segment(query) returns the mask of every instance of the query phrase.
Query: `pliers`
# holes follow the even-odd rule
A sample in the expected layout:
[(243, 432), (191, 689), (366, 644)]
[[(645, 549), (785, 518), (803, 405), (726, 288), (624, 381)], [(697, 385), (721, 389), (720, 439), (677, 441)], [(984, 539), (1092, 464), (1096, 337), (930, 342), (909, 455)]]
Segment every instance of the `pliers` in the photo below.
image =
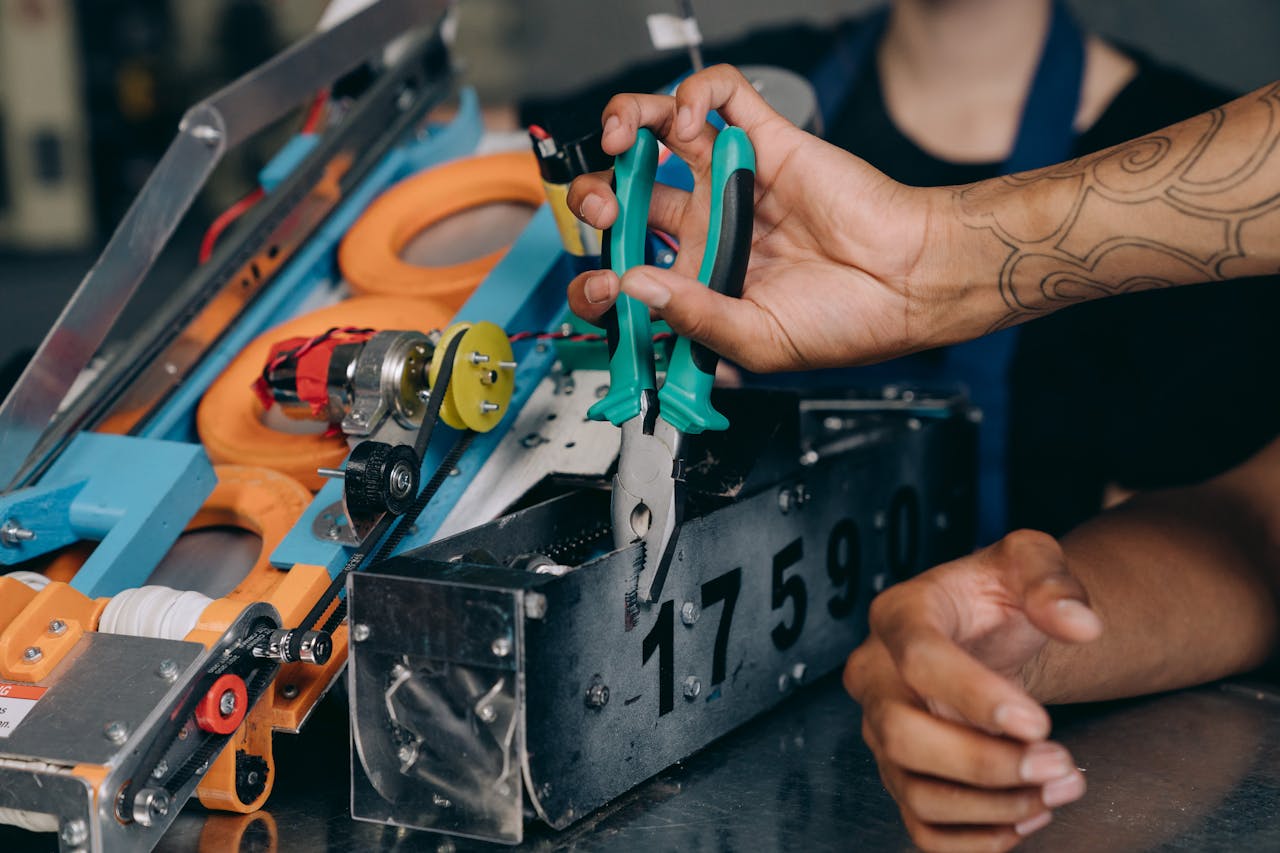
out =
[[(710, 398), (718, 356), (707, 348), (682, 337), (676, 340), (661, 390), (657, 386), (649, 308), (623, 293), (604, 319), (609, 345), (610, 384), (608, 394), (589, 409), (588, 418), (610, 421), (621, 428), (621, 448), (612, 492), (611, 513), (615, 548), (623, 548), (640, 541), (636, 594), (640, 602), (657, 600), (669, 569), (683, 515), (685, 491), (684, 436), (728, 428), (728, 419), (712, 406)], [(713, 148), (711, 176), (713, 190), (706, 247), (697, 280), (714, 290), (733, 297), (740, 296), (750, 253), (754, 204), (755, 152), (744, 130), (729, 126), (720, 132)], [(614, 180), (620, 213), (613, 227), (604, 236), (602, 261), (620, 276), (643, 261), (659, 149), (652, 133), (642, 127), (633, 146), (616, 159)]]

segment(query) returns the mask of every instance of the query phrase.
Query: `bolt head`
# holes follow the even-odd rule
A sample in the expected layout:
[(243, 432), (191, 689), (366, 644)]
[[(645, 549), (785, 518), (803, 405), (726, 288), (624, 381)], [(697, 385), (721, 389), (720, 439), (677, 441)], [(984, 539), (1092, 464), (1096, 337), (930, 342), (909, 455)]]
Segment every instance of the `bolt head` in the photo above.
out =
[(486, 724), (494, 722), (497, 718), (497, 710), (490, 704), (487, 703), (479, 705), (476, 709), (477, 717)]
[(164, 659), (159, 665), (157, 671), (158, 676), (166, 681), (171, 682), (175, 681), (179, 674), (179, 668), (175, 661), (168, 659)]
[(63, 824), (60, 831), (60, 837), (63, 843), (69, 847), (78, 847), (84, 844), (88, 839), (88, 828), (86, 822), (82, 819), (74, 819)]
[(778, 508), (784, 514), (789, 513), (794, 501), (794, 494), (789, 488), (784, 488), (779, 491), (778, 498)]
[(293, 699), (297, 697), (299, 693), (299, 690), (297, 686), (293, 684), (284, 684), (281, 689), (281, 695), (286, 699)]
[(491, 651), (494, 656), (500, 658), (506, 658), (511, 654), (513, 647), (511, 638), (504, 636), (495, 639), (491, 645)]
[(352, 638), (355, 642), (365, 642), (369, 637), (371, 632), (369, 626), (363, 623), (357, 623), (352, 628), (351, 634)]
[(104, 735), (107, 739), (116, 744), (122, 744), (127, 740), (128, 734), (127, 728), (121, 721), (110, 721), (104, 728)]
[(598, 710), (608, 704), (610, 694), (608, 686), (600, 682), (596, 682), (589, 687), (585, 698), (586, 705), (591, 709)]
[(797, 683), (802, 683), (807, 672), (807, 665), (802, 662), (797, 662), (792, 666), (790, 674), (792, 679)]
[(701, 680), (694, 676), (688, 676), (683, 680), (682, 687), (683, 697), (688, 701), (692, 701), (698, 697), (701, 691)]
[(402, 765), (410, 765), (416, 760), (417, 754), (417, 750), (410, 744), (402, 744), (397, 751), (398, 758)]
[(48, 632), (54, 636), (60, 636), (66, 631), (67, 627), (66, 623), (59, 619), (54, 619), (49, 623)]
[(237, 705), (236, 696), (233, 690), (227, 690), (219, 697), (219, 710), (223, 717), (230, 717), (235, 713)]
[(533, 620), (541, 620), (545, 618), (548, 608), (548, 604), (546, 596), (540, 593), (526, 593), (524, 597), (525, 613), (527, 618)]
[(687, 626), (692, 627), (698, 620), (700, 616), (700, 606), (695, 602), (690, 600), (683, 603), (680, 614), (682, 623)]
[(777, 684), (778, 691), (781, 693), (785, 693), (792, 687), (792, 679), (790, 673), (784, 673), (779, 676)]
[(39, 647), (31, 646), (24, 649), (23, 656), (24, 661), (31, 663), (39, 661), (43, 655), (42, 651)]

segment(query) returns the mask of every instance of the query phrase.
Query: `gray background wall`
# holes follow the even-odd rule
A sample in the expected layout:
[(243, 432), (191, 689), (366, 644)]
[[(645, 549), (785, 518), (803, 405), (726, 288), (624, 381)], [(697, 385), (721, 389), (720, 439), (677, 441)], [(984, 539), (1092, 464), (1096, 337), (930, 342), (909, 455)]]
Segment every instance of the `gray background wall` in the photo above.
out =
[[(488, 99), (501, 99), (529, 91), (550, 92), (572, 88), (576, 82), (614, 70), (652, 53), (644, 21), (646, 14), (675, 10), (674, 0), (460, 0), (459, 52), (468, 64), (468, 76)], [(1072, 0), (1071, 5), (1086, 26), (1232, 89), (1247, 90), (1280, 77), (1280, 3), (1275, 0)], [(766, 22), (801, 19), (825, 21), (857, 13), (880, 4), (875, 0), (695, 0), (695, 8), (707, 41), (727, 39)]]

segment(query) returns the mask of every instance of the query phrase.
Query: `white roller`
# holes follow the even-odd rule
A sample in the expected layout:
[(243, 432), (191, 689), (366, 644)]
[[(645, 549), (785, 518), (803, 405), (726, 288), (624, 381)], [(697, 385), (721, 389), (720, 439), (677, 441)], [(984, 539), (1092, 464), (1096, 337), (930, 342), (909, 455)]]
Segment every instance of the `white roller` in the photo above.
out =
[(46, 575), (30, 571), (20, 570), (8, 573), (4, 576), (18, 580), (37, 592), (44, 589), (49, 584), (50, 580)]
[(135, 589), (125, 590), (113, 597), (104, 610), (98, 626), (98, 632), (162, 639), (181, 640), (195, 627), (201, 614), (214, 600), (198, 592), (178, 590), (161, 586), (146, 586)]

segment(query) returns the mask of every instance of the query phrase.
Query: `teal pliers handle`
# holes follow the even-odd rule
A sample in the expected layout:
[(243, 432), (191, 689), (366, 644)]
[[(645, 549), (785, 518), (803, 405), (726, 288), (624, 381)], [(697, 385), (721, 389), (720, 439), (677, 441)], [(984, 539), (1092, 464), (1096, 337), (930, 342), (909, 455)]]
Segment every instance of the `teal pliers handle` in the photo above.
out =
[[(740, 297), (750, 255), (754, 212), (755, 153), (747, 134), (741, 128), (729, 126), (720, 131), (713, 149), (712, 174), (713, 191), (706, 248), (697, 279), (715, 291), (735, 298)], [(718, 357), (711, 349), (682, 337), (676, 341), (663, 387), (659, 393), (660, 415), (682, 433), (694, 434), (709, 430), (725, 430), (729, 424), (727, 418), (712, 406), (710, 399)]]
[[(595, 420), (607, 420), (618, 426), (640, 414), (644, 395), (656, 387), (649, 308), (640, 302), (622, 293), (604, 320), (608, 334), (610, 379), (609, 393), (590, 407), (588, 417)], [(615, 187), (619, 208), (618, 218), (604, 238), (603, 245), (607, 265), (620, 277), (632, 267), (643, 264), (650, 202), (657, 168), (658, 149), (656, 140), (651, 132), (643, 128), (638, 131), (635, 145), (615, 159)]]
[[(713, 149), (711, 181), (713, 186), (707, 242), (697, 280), (721, 294), (740, 297), (750, 253), (754, 205), (755, 154), (747, 134), (738, 127), (727, 127), (719, 133)], [(619, 426), (641, 413), (644, 396), (655, 388), (651, 327), (647, 307), (623, 293), (605, 320), (610, 349), (610, 391), (587, 411), (590, 418), (609, 421)], [(610, 267), (620, 276), (643, 261), (649, 207), (657, 165), (657, 142), (650, 131), (640, 128), (634, 146), (615, 160), (615, 185), (620, 215), (604, 241)], [(675, 344), (664, 385), (658, 395), (660, 415), (682, 434), (727, 429), (729, 420), (711, 406), (710, 397), (718, 356), (707, 348), (681, 337)]]

